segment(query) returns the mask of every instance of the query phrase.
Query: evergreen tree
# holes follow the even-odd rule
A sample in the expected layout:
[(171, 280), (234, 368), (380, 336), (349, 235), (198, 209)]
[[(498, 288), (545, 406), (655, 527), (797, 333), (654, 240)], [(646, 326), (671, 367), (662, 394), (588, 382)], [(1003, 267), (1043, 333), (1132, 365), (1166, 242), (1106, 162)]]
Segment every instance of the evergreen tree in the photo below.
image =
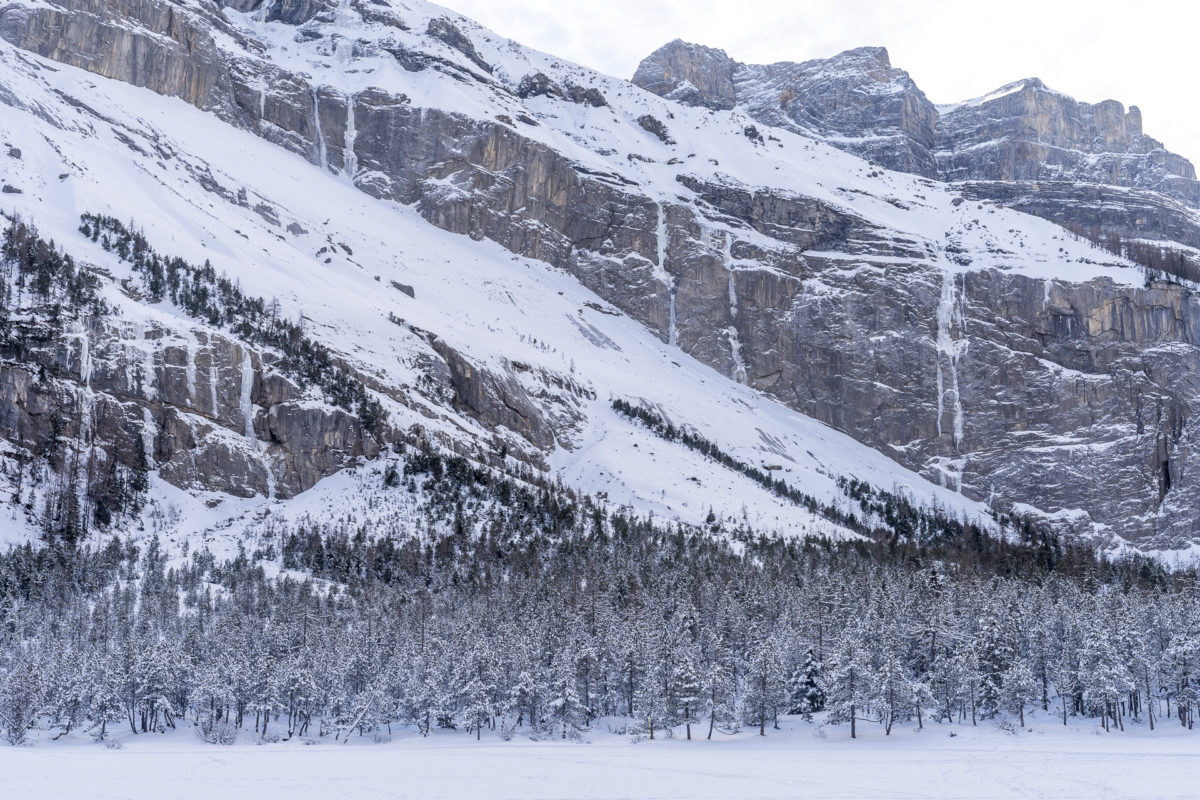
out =
[(792, 672), (789, 682), (790, 707), (788, 713), (802, 715), (806, 720), (810, 720), (813, 713), (823, 711), (825, 707), (825, 697), (821, 685), (822, 669), (814, 650), (809, 647), (801, 665)]

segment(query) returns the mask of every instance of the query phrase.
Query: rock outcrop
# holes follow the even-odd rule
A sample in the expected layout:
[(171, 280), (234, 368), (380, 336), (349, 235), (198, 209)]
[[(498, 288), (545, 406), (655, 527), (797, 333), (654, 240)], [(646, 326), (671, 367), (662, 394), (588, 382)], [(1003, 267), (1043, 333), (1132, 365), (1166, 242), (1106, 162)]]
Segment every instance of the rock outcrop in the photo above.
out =
[(936, 178), (937, 166), (933, 153), (938, 112), (905, 71), (892, 67), (885, 48), (867, 47), (846, 52), (832, 58), (798, 63), (784, 62), (768, 65), (748, 65), (735, 62), (722, 51), (675, 40), (642, 60), (632, 82), (653, 93), (687, 104), (722, 109), (738, 107), (767, 125), (809, 132), (835, 140), (844, 149), (892, 168)]
[(1134, 106), (1127, 111), (1119, 101), (1108, 100), (1095, 104), (1082, 103), (1053, 90), (1037, 79), (1030, 79), (1006, 86), (979, 100), (942, 108), (938, 126), (936, 149), (939, 178), (950, 181), (1049, 181), (1111, 185), (1156, 191), (1195, 207), (1200, 207), (1200, 186), (1193, 166), (1185, 158), (1165, 150), (1162, 143), (1142, 133), (1141, 112)]
[(7, 353), (0, 369), (0, 437), (33, 454), (53, 454), (51, 469), (65, 475), (69, 461), (83, 459), (85, 480), (96, 480), (116, 463), (128, 468), (157, 469), (162, 478), (182, 488), (216, 491), (243, 497), (258, 495), (286, 498), (307, 490), (322, 478), (379, 452), (380, 443), (351, 414), (310, 401), (294, 383), (269, 368), (261, 353), (231, 338), (199, 330), (181, 333), (157, 327), (131, 326), (109, 318), (85, 317), (73, 333), (38, 347)]
[(657, 51), (640, 63), (633, 79), (635, 84), (656, 94), (687, 104), (722, 110), (735, 108), (737, 98), (733, 78), (740, 65), (728, 56), (724, 51), (676, 40)]

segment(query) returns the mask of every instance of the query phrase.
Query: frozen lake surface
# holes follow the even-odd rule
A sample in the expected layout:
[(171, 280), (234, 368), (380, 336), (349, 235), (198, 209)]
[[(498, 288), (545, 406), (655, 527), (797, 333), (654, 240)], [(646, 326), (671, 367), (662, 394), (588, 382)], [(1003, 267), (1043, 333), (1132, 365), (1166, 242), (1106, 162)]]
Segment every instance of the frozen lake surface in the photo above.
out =
[(1065, 727), (1041, 716), (1015, 735), (993, 726), (898, 726), (888, 738), (872, 724), (853, 742), (847, 729), (831, 728), (822, 733), (811, 724), (794, 721), (763, 739), (750, 732), (712, 740), (637, 741), (595, 730), (587, 743), (476, 740), (462, 733), (444, 733), (425, 740), (406, 731), (383, 745), (366, 738), (339, 745), (330, 737), (313, 746), (294, 741), (259, 746), (250, 741), (228, 747), (203, 744), (187, 728), (164, 736), (123, 736), (121, 750), (108, 749), (83, 737), (0, 751), (5, 797), (53, 799), (170, 797), (174, 800), (225, 798), (332, 800), (339, 798), (539, 800), (562, 798), (727, 800), (737, 798), (1191, 798), (1200, 795), (1200, 732), (1187, 732), (1170, 719), (1153, 732), (1132, 724), (1126, 732), (1106, 733), (1082, 720)]

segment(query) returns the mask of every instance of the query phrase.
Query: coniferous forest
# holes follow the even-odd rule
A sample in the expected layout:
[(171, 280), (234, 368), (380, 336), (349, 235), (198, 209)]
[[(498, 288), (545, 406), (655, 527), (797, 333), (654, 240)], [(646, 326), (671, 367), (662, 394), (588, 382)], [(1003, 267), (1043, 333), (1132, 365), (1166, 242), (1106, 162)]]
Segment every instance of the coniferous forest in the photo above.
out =
[(707, 738), (737, 731), (770, 736), (782, 715), (798, 714), (860, 733), (865, 727), (1002, 724), (1022, 726), (1028, 713), (1063, 722), (1087, 719), (1117, 735), (1133, 720), (1151, 727), (1194, 724), (1200, 639), (1196, 575), (1137, 560), (1110, 562), (1081, 547), (1061, 549), (1048, 561), (1035, 543), (1005, 542), (965, 531), (960, 541), (880, 538), (841, 542), (760, 537), (747, 530), (665, 528), (649, 519), (608, 512), (560, 487), (498, 478), (425, 450), (409, 457), (404, 476), (383, 481), (383, 491), (427, 494), (428, 533), (406, 540), (376, 535), (362, 523), (267, 524), (253, 551), (220, 560), (204, 549), (171, 559), (155, 537), (134, 545), (114, 537), (101, 547), (20, 546), (0, 556), (0, 724), (9, 743), (82, 730), (101, 740), (119, 730), (141, 736), (189, 725), (206, 741), (227, 743), (249, 730), (262, 740), (385, 737), (397, 729), (578, 740), (601, 720), (638, 738)]

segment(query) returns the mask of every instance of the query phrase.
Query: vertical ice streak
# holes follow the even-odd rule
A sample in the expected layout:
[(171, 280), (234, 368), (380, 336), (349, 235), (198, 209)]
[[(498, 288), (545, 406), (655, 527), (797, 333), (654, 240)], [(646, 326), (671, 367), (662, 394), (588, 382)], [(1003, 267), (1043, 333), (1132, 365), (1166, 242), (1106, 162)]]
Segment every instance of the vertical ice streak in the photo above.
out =
[(347, 116), (343, 158), (344, 167), (343, 172), (353, 185), (358, 168), (358, 163), (355, 148), (357, 133), (355, 115), (355, 97), (352, 92), (347, 98)]
[(673, 283), (670, 288), (669, 328), (668, 338), (670, 346), (678, 346), (678, 341), (676, 301), (677, 289)]
[(254, 371), (249, 351), (244, 349), (241, 364), (240, 407), (244, 422), (244, 433), (247, 438), (256, 440), (253, 423), (252, 391), (254, 378)]
[(255, 374), (249, 350), (243, 349), (241, 364), (240, 399), (240, 407), (244, 422), (244, 434), (249, 439), (254, 450), (259, 456), (266, 475), (266, 492), (268, 498), (274, 498), (274, 476), (269, 463), (269, 458), (262, 443), (255, 434), (253, 422), (254, 418), (254, 409), (252, 401), (252, 392)]
[(95, 396), (90, 384), (93, 370), (93, 365), (90, 349), (90, 339), (86, 326), (79, 321), (76, 331), (80, 352), (80, 378), (82, 386), (80, 393), (80, 432), (78, 448), (79, 457), (76, 468), (75, 485), (76, 498), (79, 509), (87, 509), (89, 505), (90, 468), (94, 450), (94, 420)]
[(90, 351), (90, 340), (85, 326), (81, 321), (78, 325), (77, 337), (80, 344), (80, 376), (82, 384), (86, 389), (90, 390), (90, 384), (92, 373), (92, 361)]
[(728, 292), (730, 312), (732, 323), (727, 330), (730, 338), (731, 354), (734, 364), (733, 378), (740, 383), (744, 383), (746, 379), (746, 372), (737, 325), (738, 307), (732, 255), (732, 248), (733, 238), (732, 231), (723, 231), (723, 264), (728, 272)]
[[(937, 376), (938, 410), (937, 429), (940, 437), (942, 430), (942, 418), (945, 411), (946, 395), (950, 396), (953, 412), (953, 442), (956, 450), (960, 449), (964, 434), (964, 421), (957, 369), (958, 360), (966, 350), (968, 342), (965, 336), (965, 314), (963, 308), (965, 291), (958, 293), (955, 275), (949, 272), (943, 273), (941, 293), (937, 313)], [(945, 374), (943, 368), (943, 357), (949, 369), (949, 388), (945, 384)], [(955, 324), (959, 329), (960, 338), (955, 339), (953, 335)]]
[(185, 376), (188, 402), (194, 408), (196, 404), (196, 354), (189, 343), (186, 353)]
[(214, 419), (219, 419), (220, 416), (219, 411), (218, 392), (217, 388), (218, 384), (218, 372), (216, 364), (216, 352), (210, 345), (210, 356), (209, 380), (211, 412)]
[(668, 341), (671, 346), (676, 346), (678, 341), (677, 330), (676, 302), (677, 286), (676, 282), (666, 269), (666, 265), (668, 245), (668, 233), (664, 206), (660, 201), (657, 205), (657, 255), (656, 278), (666, 286), (669, 292), (669, 318)]
[(327, 155), (327, 146), (323, 130), (321, 125), (319, 99), (319, 87), (314, 85), (311, 92), (313, 105), (313, 112), (318, 164), (323, 169), (327, 169), (328, 160)]

